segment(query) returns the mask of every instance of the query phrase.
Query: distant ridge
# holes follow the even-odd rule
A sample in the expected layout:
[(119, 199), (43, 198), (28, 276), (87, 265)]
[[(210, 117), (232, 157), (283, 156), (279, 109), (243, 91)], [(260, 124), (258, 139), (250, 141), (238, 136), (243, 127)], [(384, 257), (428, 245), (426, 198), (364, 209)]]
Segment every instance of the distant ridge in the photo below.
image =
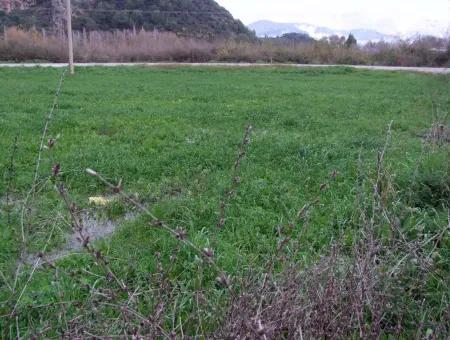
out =
[(363, 44), (373, 40), (375, 42), (380, 41), (385, 41), (389, 42), (398, 39), (398, 37), (381, 33), (374, 30), (366, 29), (343, 30), (339, 30), (302, 23), (279, 23), (267, 20), (260, 20), (247, 26), (255, 32), (258, 37), (279, 37), (287, 33), (301, 33), (306, 34), (315, 39), (321, 39), (335, 35), (342, 36), (347, 36), (351, 33), (355, 36), (359, 43)]

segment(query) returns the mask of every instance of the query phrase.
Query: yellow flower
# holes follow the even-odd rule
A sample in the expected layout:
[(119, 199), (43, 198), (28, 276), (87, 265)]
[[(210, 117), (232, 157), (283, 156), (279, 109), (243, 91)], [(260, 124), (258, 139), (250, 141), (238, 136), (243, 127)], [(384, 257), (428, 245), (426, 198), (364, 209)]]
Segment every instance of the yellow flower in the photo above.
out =
[(89, 199), (89, 203), (92, 204), (99, 206), (104, 206), (108, 204), (111, 200), (108, 199), (103, 197), (90, 197)]

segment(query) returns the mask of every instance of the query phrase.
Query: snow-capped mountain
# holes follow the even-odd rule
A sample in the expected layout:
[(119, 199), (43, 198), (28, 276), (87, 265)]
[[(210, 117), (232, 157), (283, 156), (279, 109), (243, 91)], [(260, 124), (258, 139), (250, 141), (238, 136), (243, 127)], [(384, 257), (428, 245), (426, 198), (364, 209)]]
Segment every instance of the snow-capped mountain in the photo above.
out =
[(261, 20), (248, 25), (248, 28), (254, 31), (258, 37), (278, 37), (283, 35), (287, 33), (306, 33), (300, 30), (295, 24), (291, 23), (279, 23), (265, 20)]
[(286, 33), (305, 33), (312, 37), (312, 38), (319, 39), (335, 35), (347, 37), (351, 32), (361, 45), (371, 41), (375, 42), (380, 41), (392, 41), (397, 39), (397, 36), (384, 34), (373, 30), (367, 29), (339, 30), (303, 23), (280, 23), (264, 20), (247, 25), (251, 30), (255, 31), (258, 37), (279, 37)]

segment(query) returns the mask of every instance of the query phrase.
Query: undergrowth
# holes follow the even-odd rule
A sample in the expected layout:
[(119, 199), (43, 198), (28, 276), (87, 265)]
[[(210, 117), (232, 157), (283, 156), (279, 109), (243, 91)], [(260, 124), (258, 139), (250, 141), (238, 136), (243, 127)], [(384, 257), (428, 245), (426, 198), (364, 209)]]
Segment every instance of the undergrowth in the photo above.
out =
[[(101, 31), (74, 31), (74, 57), (77, 62), (200, 62), (248, 62), (316, 64), (410, 66), (445, 67), (449, 65), (450, 53), (449, 40), (431, 37), (423, 37), (390, 43), (383, 42), (369, 43), (365, 46), (346, 46), (344, 41), (331, 38), (310, 42), (286, 41), (282, 39), (262, 39), (255, 41), (219, 38), (213, 39), (198, 39), (179, 36), (170, 32), (119, 30), (113, 32)], [(23, 30), (12, 26), (0, 35), (0, 60), (16, 62), (27, 61), (39, 61), (66, 62), (68, 57), (66, 37), (58, 34), (43, 34), (35, 30)]]

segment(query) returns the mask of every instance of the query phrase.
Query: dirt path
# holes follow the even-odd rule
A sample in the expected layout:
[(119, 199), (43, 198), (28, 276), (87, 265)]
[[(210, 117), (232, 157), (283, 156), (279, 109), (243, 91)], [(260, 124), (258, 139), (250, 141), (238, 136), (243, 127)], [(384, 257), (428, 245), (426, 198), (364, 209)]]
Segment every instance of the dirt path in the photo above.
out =
[[(77, 63), (76, 67), (110, 67), (133, 66), (158, 67), (161, 66), (180, 66), (203, 67), (268, 67), (279, 66), (305, 68), (332, 67), (349, 67), (357, 69), (392, 71), (400, 71), (415, 72), (435, 74), (450, 74), (450, 68), (413, 67), (401, 67), (379, 66), (353, 65), (329, 65), (295, 64), (264, 64), (242, 63)], [(64, 67), (68, 64), (56, 63), (0, 63), (0, 67), (48, 67), (57, 68)]]

